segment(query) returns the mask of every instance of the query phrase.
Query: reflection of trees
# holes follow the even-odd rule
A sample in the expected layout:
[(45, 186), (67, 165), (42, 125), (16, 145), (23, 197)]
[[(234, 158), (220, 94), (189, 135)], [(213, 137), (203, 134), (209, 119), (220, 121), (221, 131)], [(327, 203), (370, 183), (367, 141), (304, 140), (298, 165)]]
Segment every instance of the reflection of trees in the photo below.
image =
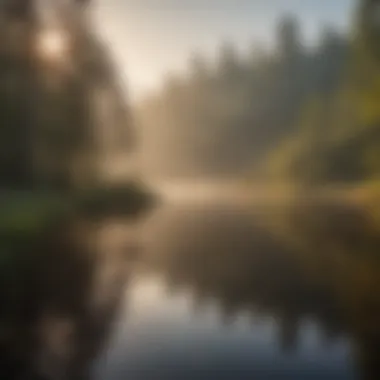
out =
[[(370, 215), (355, 207), (341, 204), (321, 202), (317, 205), (305, 207), (297, 212), (290, 210), (285, 217), (284, 222), (287, 226), (287, 234), (293, 236), (290, 240), (298, 247), (299, 255), (305, 266), (314, 267), (314, 273), (328, 283), (329, 289), (333, 294), (344, 313), (343, 317), (347, 325), (348, 332), (355, 337), (357, 354), (364, 378), (373, 379), (379, 378), (380, 372), (378, 361), (380, 350), (380, 263), (379, 259), (380, 237), (379, 232)], [(325, 268), (330, 268), (327, 273)], [(309, 216), (315, 214), (314, 218)]]
[[(378, 378), (379, 371), (376, 359), (379, 353), (380, 287), (380, 265), (377, 256), (380, 246), (380, 241), (369, 222), (365, 224), (366, 217), (357, 211), (327, 207), (323, 209), (323, 215), (319, 215), (317, 208), (311, 212), (303, 206), (303, 211), (281, 221), (284, 225), (277, 224), (275, 230), (266, 228), (250, 216), (229, 214), (225, 217), (215, 213), (214, 217), (205, 212), (188, 218), (187, 223), (182, 229), (177, 219), (171, 224), (166, 235), (164, 231), (158, 232), (163, 236), (156, 264), (163, 267), (169, 283), (191, 289), (199, 304), (210, 299), (217, 300), (228, 322), (239, 312), (249, 310), (254, 313), (274, 316), (278, 322), (281, 345), (284, 349), (295, 348), (297, 339), (297, 330), (304, 319), (314, 319), (325, 333), (326, 339), (331, 340), (334, 336), (346, 334), (353, 337), (358, 360), (367, 378)], [(355, 233), (355, 244), (350, 243)]]
[[(42, 242), (38, 242), (26, 252), (19, 252), (20, 260), (15, 259), (14, 263), (16, 278), (2, 278), (0, 298), (0, 327), (1, 331), (0, 342), (0, 377), (5, 379), (85, 379), (89, 374), (90, 361), (98, 354), (104, 343), (118, 307), (125, 281), (115, 283), (105, 283), (107, 298), (106, 302), (95, 302), (96, 292), (105, 291), (96, 287), (98, 279), (96, 275), (100, 258), (93, 250), (88, 248), (78, 236), (82, 235), (82, 227), (77, 225), (59, 232), (52, 231), (49, 237)], [(119, 260), (114, 265), (118, 265), (120, 277), (125, 280), (125, 274)]]

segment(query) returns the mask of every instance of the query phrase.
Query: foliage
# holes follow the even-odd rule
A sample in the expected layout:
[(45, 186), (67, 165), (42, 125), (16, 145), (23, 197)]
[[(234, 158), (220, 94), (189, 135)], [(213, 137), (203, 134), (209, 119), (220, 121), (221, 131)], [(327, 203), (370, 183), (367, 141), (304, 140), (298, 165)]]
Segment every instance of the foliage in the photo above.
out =
[[(130, 117), (109, 53), (93, 31), (84, 7), (78, 3), (51, 4), (52, 9), (46, 15), (56, 27), (52, 30), (35, 11), (38, 6), (49, 7), (46, 3), (38, 5), (32, 0), (19, 5), (24, 11), (15, 14), (5, 5), (0, 5), (0, 217), (0, 248), (10, 240), (24, 241), (34, 237), (53, 222), (73, 213), (85, 211), (101, 214), (116, 210), (123, 215), (136, 213), (149, 204), (149, 200), (153, 198), (141, 184), (128, 183), (117, 189), (105, 183), (102, 167), (106, 158), (111, 161), (113, 155), (127, 159), (132, 146)], [(50, 33), (56, 33), (53, 47), (42, 45), (45, 37), (49, 39)]]
[(123, 185), (113, 186), (106, 186), (95, 188), (89, 190), (76, 193), (73, 197), (77, 212), (83, 213), (87, 216), (96, 217), (104, 217), (108, 215), (130, 217), (135, 217), (149, 209), (156, 203), (157, 199), (153, 194), (143, 183), (137, 182), (130, 182)]
[(156, 198), (148, 188), (139, 182), (130, 182), (117, 186), (106, 186), (84, 190), (67, 192), (63, 194), (43, 192), (8, 192), (0, 197), (0, 242), (13, 238), (17, 239), (32, 238), (54, 223), (76, 216), (93, 217), (105, 217), (109, 215), (124, 217), (135, 217), (150, 208), (156, 202)]
[[(63, 190), (94, 184), (102, 176), (99, 161), (114, 154), (127, 156), (131, 146), (131, 128), (128, 108), (124, 103), (124, 98), (108, 51), (92, 30), (85, 7), (78, 2), (66, 2), (62, 4), (39, 4), (34, 0), (19, 5), (26, 10), (15, 15), (4, 5), (0, 6), (0, 182), (1, 188), (22, 189), (36, 188)], [(50, 19), (46, 23), (34, 8), (51, 6), (51, 12), (45, 12)], [(44, 40), (54, 38), (54, 47), (44, 45)]]
[(167, 83), (162, 92), (142, 103), (139, 112), (139, 116), (146, 143), (152, 157), (149, 168), (164, 175), (225, 175), (234, 176), (249, 172), (255, 179), (297, 181), (309, 184), (322, 184), (334, 182), (355, 182), (380, 176), (380, 59), (377, 36), (380, 32), (372, 20), (374, 2), (363, 0), (359, 4), (351, 34), (343, 37), (329, 27), (322, 31), (319, 44), (313, 47), (303, 46), (301, 30), (296, 19), (287, 16), (279, 23), (276, 50), (263, 52), (256, 49), (247, 57), (240, 56), (232, 44), (221, 45), (218, 61), (214, 64), (199, 56), (190, 67), (189, 75)]
[[(380, 100), (380, 62), (374, 48), (378, 43), (371, 39), (368, 29), (369, 22), (367, 11), (363, 12), (368, 5), (364, 1), (359, 10), (356, 32), (351, 40), (349, 58), (345, 74), (337, 84), (330, 97), (318, 96), (322, 107), (300, 119), (297, 134), (292, 136), (292, 139), (298, 141), (298, 145), (305, 148), (302, 152), (293, 151), (287, 158), (289, 163), (282, 171), (287, 174), (294, 174), (293, 169), (297, 166), (295, 178), (305, 181), (315, 181), (321, 183), (336, 181), (344, 182), (361, 181), (372, 178), (378, 178), (380, 171), (379, 143), (380, 131), (380, 114), (378, 105)], [(315, 131), (311, 135), (306, 132), (311, 128)], [(286, 150), (286, 144), (279, 152)]]
[(263, 52), (255, 48), (248, 57), (241, 56), (233, 44), (222, 44), (216, 63), (210, 62), (198, 55), (196, 60), (192, 59), (188, 76), (169, 81), (161, 92), (142, 103), (138, 112), (144, 143), (151, 157), (150, 169), (164, 175), (234, 175), (252, 170), (256, 176), (266, 174), (265, 162), (267, 162), (269, 154), (297, 131), (297, 121), (302, 110), (307, 107), (308, 99), (332, 94), (340, 80), (349, 49), (347, 41), (335, 32), (329, 30), (324, 33), (318, 46), (313, 49), (301, 45), (302, 37), (297, 20), (286, 16), (279, 26), (276, 50)]

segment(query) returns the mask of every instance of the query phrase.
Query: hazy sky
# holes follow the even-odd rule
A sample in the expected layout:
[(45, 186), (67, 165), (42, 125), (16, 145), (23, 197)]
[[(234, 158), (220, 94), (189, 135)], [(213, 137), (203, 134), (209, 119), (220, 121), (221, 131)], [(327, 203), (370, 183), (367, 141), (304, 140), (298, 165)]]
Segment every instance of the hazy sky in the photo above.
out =
[(349, 21), (355, 0), (96, 0), (97, 4), (95, 16), (103, 37), (111, 46), (117, 62), (121, 66), (123, 77), (127, 79), (131, 98), (137, 99), (155, 89), (159, 86), (167, 72), (183, 70), (189, 56), (193, 51), (206, 52), (211, 56), (222, 41), (234, 41), (243, 50), (249, 48), (254, 43), (269, 44), (273, 38), (274, 25), (281, 14), (291, 12), (299, 16), (307, 40), (312, 41), (323, 24), (332, 24), (340, 28), (346, 28)]

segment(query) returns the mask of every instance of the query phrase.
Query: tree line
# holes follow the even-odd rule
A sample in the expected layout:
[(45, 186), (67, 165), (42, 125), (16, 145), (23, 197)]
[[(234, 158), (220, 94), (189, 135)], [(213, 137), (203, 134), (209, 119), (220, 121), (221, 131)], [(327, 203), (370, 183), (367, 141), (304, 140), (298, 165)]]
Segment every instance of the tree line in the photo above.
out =
[(188, 75), (173, 75), (168, 77), (162, 90), (143, 100), (137, 112), (145, 146), (151, 158), (146, 167), (153, 173), (168, 176), (247, 176), (264, 180), (293, 180), (308, 183), (349, 182), (377, 178), (380, 173), (380, 63), (379, 59), (380, 41), (379, 3), (371, 0), (363, 0), (358, 3), (349, 34), (342, 34), (329, 27), (322, 30), (318, 44), (312, 47), (303, 45), (303, 36), (298, 19), (287, 15), (279, 22), (275, 48), (267, 51), (256, 49), (247, 57), (239, 54), (236, 45), (225, 43), (220, 48), (216, 63), (197, 53), (190, 58)]

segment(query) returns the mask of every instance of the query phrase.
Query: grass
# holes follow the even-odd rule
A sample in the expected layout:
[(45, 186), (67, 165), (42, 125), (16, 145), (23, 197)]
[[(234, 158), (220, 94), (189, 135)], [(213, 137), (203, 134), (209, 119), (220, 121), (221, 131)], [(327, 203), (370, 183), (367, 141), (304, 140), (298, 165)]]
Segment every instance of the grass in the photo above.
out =
[(45, 194), (29, 192), (13, 192), (5, 195), (0, 199), (0, 236), (9, 235), (32, 235), (40, 230), (57, 218), (63, 217), (73, 207), (68, 200), (61, 197), (49, 194)]
[[(11, 191), (0, 193), (0, 280), (2, 289), (13, 289), (23, 283), (23, 279), (30, 268), (34, 267), (40, 253), (39, 244), (51, 227), (57, 226), (78, 216), (92, 219), (110, 216), (128, 217), (135, 218), (153, 206), (155, 201), (154, 195), (140, 183), (130, 183), (122, 186), (96, 188), (62, 194), (54, 193), (26, 191), (20, 192)], [(2, 294), (0, 290), (0, 299)]]
[(111, 215), (127, 217), (135, 217), (153, 206), (156, 198), (143, 184), (131, 182), (122, 186), (114, 187), (102, 187), (72, 192), (64, 194), (26, 191), (22, 192), (6, 192), (0, 195), (0, 239), (32, 237), (53, 223), (69, 216), (74, 216), (78, 214), (90, 217), (101, 217)]

